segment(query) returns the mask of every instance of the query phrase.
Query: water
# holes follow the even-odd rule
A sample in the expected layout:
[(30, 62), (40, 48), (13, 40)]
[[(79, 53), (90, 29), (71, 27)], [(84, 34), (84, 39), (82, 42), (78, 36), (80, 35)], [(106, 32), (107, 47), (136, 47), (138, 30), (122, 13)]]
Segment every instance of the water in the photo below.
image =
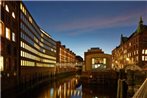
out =
[(49, 98), (116, 98), (116, 90), (114, 86), (114, 88), (110, 88), (105, 86), (99, 85), (100, 86), (93, 85), (95, 86), (89, 85), (91, 86), (81, 84), (80, 80), (78, 76), (74, 76), (70, 77), (56, 81), (53, 83), (51, 83), (44, 87), (37, 89), (33, 91), (28, 92), (28, 93), (21, 96), (19, 98)]

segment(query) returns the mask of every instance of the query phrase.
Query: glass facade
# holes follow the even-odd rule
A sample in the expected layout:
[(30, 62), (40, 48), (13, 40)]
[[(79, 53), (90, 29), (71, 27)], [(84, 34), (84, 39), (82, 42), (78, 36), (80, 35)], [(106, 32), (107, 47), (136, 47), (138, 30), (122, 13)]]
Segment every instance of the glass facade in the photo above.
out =
[(21, 8), (20, 17), (21, 21), (20, 25), (21, 31), (20, 30), (21, 37), (20, 41), (21, 53), (20, 51), (21, 59), (21, 66), (30, 66), (47, 67), (54, 67), (56, 63), (56, 42), (51, 38), (49, 34), (48, 34), (44, 31), (38, 27), (38, 26), (33, 20), (31, 16), (27, 11), (23, 5), (24, 4), (20, 4), (20, 10)]

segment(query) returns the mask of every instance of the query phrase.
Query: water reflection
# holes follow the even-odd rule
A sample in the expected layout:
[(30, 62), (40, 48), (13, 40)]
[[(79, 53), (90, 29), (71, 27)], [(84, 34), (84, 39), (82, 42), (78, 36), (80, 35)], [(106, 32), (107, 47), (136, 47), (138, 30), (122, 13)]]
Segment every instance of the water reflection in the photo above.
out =
[(44, 88), (41, 89), (34, 92), (31, 92), (31, 94), (27, 94), (27, 96), (26, 95), (22, 97), (26, 98), (28, 97), (29, 98), (116, 98), (115, 91), (114, 89), (114, 91), (111, 89), (106, 88), (103, 86), (96, 86), (92, 87), (92, 86), (89, 87), (81, 84), (80, 79), (78, 77), (74, 76), (75, 77), (71, 77), (57, 81), (49, 85)]

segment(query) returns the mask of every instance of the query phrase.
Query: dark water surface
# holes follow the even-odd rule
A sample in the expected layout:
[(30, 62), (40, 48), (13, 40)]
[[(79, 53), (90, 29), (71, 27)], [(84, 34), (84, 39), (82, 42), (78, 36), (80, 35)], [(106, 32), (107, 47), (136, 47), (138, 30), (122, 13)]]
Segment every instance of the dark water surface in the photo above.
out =
[(31, 91), (30, 91), (27, 93), (23, 95), (19, 96), (19, 98), (116, 98), (116, 87), (111, 87), (111, 88), (107, 86), (103, 85), (87, 85), (81, 84), (79, 77), (80, 76), (74, 76), (70, 77), (62, 79), (59, 80), (49, 84), (44, 87)]

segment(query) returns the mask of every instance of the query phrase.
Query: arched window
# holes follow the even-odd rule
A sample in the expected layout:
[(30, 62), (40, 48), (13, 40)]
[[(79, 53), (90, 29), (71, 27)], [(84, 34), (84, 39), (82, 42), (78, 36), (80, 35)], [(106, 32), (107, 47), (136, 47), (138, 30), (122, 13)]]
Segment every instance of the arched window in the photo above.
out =
[(8, 13), (9, 11), (8, 5), (5, 5), (5, 9)]
[(15, 14), (16, 13), (12, 12), (12, 16), (15, 20)]

